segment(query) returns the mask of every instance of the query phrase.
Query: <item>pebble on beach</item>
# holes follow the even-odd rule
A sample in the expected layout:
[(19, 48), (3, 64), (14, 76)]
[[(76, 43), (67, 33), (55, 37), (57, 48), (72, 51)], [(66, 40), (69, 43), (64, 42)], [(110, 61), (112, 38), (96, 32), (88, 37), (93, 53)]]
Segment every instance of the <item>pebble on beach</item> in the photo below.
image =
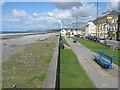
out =
[(15, 85), (11, 86), (14, 88), (17, 86)]

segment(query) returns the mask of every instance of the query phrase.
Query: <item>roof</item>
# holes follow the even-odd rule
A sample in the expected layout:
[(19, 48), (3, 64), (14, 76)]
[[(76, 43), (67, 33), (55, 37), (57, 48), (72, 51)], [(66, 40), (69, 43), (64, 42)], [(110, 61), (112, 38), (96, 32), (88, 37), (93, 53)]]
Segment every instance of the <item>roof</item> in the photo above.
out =
[(93, 20), (89, 20), (88, 22), (93, 22)]
[(90, 25), (88, 24), (85, 26), (88, 27)]
[(98, 24), (98, 18), (94, 20), (93, 22), (96, 26)]
[[(107, 10), (106, 15), (104, 15), (101, 17), (108, 16), (116, 16), (120, 15), (120, 12), (118, 12), (114, 10), (108, 12)], [(104, 12), (103, 14), (105, 14)]]

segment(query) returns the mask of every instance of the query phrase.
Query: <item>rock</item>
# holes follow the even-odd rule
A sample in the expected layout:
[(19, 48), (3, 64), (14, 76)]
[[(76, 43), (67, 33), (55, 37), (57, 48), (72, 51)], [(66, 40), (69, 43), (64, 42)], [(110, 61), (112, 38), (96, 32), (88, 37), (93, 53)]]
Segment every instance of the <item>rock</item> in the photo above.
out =
[(15, 85), (11, 86), (14, 88), (17, 86)]
[(30, 64), (29, 66), (31, 66)]

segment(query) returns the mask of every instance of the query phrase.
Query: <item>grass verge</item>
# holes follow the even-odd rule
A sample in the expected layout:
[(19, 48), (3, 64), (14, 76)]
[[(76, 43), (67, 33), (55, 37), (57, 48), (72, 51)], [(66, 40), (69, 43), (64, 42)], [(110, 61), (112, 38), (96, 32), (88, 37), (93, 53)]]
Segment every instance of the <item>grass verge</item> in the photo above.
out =
[[(87, 75), (87, 74), (83, 68), (80, 64), (76, 56), (72, 50), (70, 49), (63, 49), (61, 50), (60, 51), (60, 88), (96, 88), (92, 81), (91, 81)], [(64, 42), (68, 45), (69, 45), (66, 41), (64, 38)]]
[(63, 42), (63, 44), (64, 44), (70, 47), (70, 46), (67, 42), (63, 36), (61, 42)]
[[(110, 55), (110, 56), (115, 55), (116, 57), (116, 59), (112, 61), (114, 62), (114, 63), (120, 66), (120, 64), (118, 60), (119, 60), (118, 52), (119, 54), (120, 52), (119, 50), (112, 50), (107, 46), (97, 43), (87, 40), (85, 40), (81, 38), (77, 38), (77, 41), (85, 46), (90, 49), (92, 49), (90, 50), (96, 53), (99, 53), (97, 52), (103, 50), (105, 54)], [(72, 37), (72, 39), (76, 38), (77, 37)]]

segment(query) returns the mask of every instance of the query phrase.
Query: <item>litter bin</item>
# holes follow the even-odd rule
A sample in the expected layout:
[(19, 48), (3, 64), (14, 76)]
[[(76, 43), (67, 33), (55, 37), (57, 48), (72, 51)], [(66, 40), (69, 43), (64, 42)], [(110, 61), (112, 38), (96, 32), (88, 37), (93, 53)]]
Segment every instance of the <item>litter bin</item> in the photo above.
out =
[(64, 47), (63, 42), (60, 42), (59, 45), (60, 49), (64, 49)]
[(74, 40), (73, 38), (73, 43), (77, 43), (77, 38), (75, 38)]
[(73, 43), (76, 43), (76, 40), (73, 40)]

